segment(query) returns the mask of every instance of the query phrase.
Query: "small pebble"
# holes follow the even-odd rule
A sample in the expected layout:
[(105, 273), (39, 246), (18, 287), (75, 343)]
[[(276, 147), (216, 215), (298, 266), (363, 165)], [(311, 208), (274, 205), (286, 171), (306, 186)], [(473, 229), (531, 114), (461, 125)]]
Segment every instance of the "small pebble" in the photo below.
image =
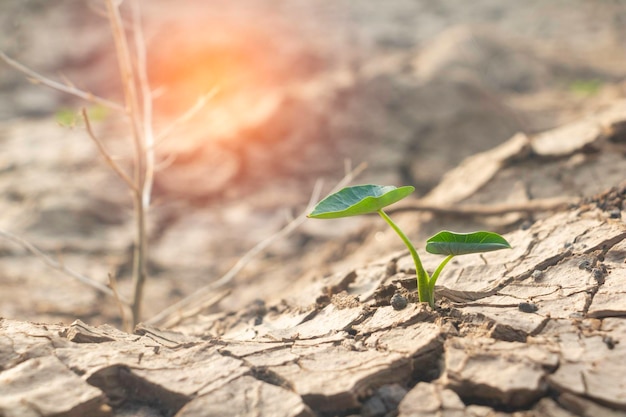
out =
[(581, 269), (589, 270), (591, 265), (591, 263), (587, 260), (583, 260), (578, 263), (578, 268)]
[(399, 293), (395, 293), (392, 297), (390, 301), (391, 306), (396, 310), (401, 310), (405, 308), (408, 304), (408, 302), (407, 298)]
[(531, 276), (534, 281), (538, 281), (542, 280), (544, 276), (544, 272), (540, 270), (534, 270)]
[(602, 340), (610, 350), (614, 349), (616, 344), (620, 342), (618, 341), (617, 341), (610, 336), (604, 336), (602, 339)]
[(609, 212), (609, 217), (613, 219), (617, 219), (621, 218), (621, 211), (618, 209), (614, 209), (610, 211)]
[(520, 302), (518, 306), (519, 310), (526, 313), (533, 313), (537, 311), (538, 310), (538, 306), (536, 304), (527, 302)]
[(601, 268), (598, 267), (594, 268), (593, 268), (591, 272), (595, 280), (601, 284), (604, 282), (605, 271)]
[(529, 220), (525, 220), (520, 226), (521, 231), (522, 230), (526, 230), (530, 229), (531, 226), (532, 228), (533, 222)]

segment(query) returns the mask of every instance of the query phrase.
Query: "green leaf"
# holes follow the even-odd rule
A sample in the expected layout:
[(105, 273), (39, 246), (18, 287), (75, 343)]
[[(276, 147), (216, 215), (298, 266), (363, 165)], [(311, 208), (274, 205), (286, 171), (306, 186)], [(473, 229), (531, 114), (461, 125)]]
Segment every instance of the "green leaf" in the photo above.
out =
[(339, 218), (364, 214), (373, 213), (406, 197), (414, 191), (414, 187), (410, 186), (405, 186), (398, 188), (394, 186), (364, 185), (358, 185), (344, 188), (336, 193), (330, 195), (318, 203), (314, 210), (307, 216), (311, 218), (328, 219)]
[(91, 122), (97, 122), (104, 121), (110, 113), (109, 109), (103, 105), (97, 104), (98, 105), (93, 105), (87, 108), (88, 116)]
[(55, 114), (55, 118), (58, 124), (64, 127), (75, 127), (79, 118), (78, 113), (74, 110), (66, 108), (62, 108)]
[[(74, 128), (75, 127), (83, 124), (84, 122), (80, 111), (76, 110), (77, 109), (62, 108), (55, 114), (55, 118), (58, 124), (64, 127)], [(109, 110), (105, 107), (101, 105), (94, 105), (87, 108), (88, 116), (91, 122), (99, 122), (105, 120), (109, 113)]]
[(481, 231), (470, 233), (456, 233), (448, 231), (441, 231), (427, 240), (426, 251), (433, 254), (448, 255), (457, 255), (486, 252), (509, 248), (511, 248), (510, 244), (501, 235), (491, 232)]

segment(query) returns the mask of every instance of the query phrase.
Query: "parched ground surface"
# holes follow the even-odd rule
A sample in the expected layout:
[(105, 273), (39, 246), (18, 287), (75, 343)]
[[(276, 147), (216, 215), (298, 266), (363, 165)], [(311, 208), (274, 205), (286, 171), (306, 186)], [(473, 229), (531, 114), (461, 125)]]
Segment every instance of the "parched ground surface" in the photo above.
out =
[[(508, 215), (495, 218), (522, 225), (506, 236), (513, 250), (456, 258), (440, 278), (436, 291), (439, 301), (435, 310), (414, 301), (415, 273), (408, 253), (399, 252), (339, 273), (296, 281), (291, 289), (279, 293), (281, 300), (258, 302), (237, 313), (187, 314), (184, 308), (170, 316), (170, 330), (140, 324), (131, 335), (107, 325), (92, 327), (78, 320), (69, 326), (29, 323), (6, 319), (0, 320), (0, 410), (7, 416), (226, 416), (555, 416), (626, 416), (626, 227), (622, 218), (626, 204), (626, 183), (589, 198), (552, 206), (553, 214), (513, 214), (512, 203), (522, 212), (533, 202), (555, 202), (543, 199), (529, 200), (515, 191), (514, 183), (537, 192), (565, 178), (582, 189), (587, 180), (582, 174), (588, 169), (609, 180), (623, 171), (623, 102), (611, 109), (575, 125), (571, 125), (531, 138), (516, 136), (498, 148), (475, 156), (450, 173), (440, 186), (460, 175), (474, 179), (458, 192), (448, 189), (445, 198), (457, 200), (456, 210), (479, 210), (471, 200), (485, 198), (496, 189), (509, 194)], [(433, 210), (420, 214), (401, 205), (393, 215), (404, 221), (438, 223)], [(519, 175), (541, 160), (540, 184)], [(440, 200), (445, 215), (472, 225), (467, 212), (454, 212)], [(563, 136), (569, 134), (569, 147), (548, 145)], [(364, 244), (365, 249), (384, 244), (385, 235)], [(423, 202), (436, 201), (441, 188), (437, 187)], [(425, 257), (425, 267), (432, 271), (438, 259)]]
[(415, 279), (404, 254), (345, 274), (329, 276), (302, 290), (313, 297), (308, 308), (291, 304), (261, 305), (237, 315), (199, 318), (170, 332), (140, 325), (133, 334), (125, 334), (109, 326), (92, 327), (78, 321), (69, 326), (27, 323), (4, 319), (0, 321), (0, 409), (4, 416), (171, 415), (182, 416), (384, 416), (626, 416), (626, 226), (605, 208), (623, 204), (626, 188), (618, 189), (576, 209), (560, 212), (508, 237), (514, 249), (505, 255), (495, 254), (459, 261), (442, 279), (438, 294), (442, 301), (434, 311), (418, 303), (389, 303), (393, 294), (408, 296)]

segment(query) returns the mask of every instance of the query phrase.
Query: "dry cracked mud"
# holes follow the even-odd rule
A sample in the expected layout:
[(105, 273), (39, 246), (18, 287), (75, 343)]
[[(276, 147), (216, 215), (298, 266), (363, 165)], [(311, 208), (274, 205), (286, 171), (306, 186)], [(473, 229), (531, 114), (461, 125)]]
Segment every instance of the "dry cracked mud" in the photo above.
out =
[[(399, 311), (390, 305), (390, 286), (401, 292), (411, 279), (405, 265), (406, 253), (396, 257), (396, 272), (381, 264), (330, 276), (313, 286), (319, 300), (308, 308), (291, 306), (286, 302), (236, 314), (200, 318), (169, 331), (140, 325), (132, 335), (106, 325), (93, 327), (78, 321), (69, 326), (28, 323), (5, 319), (0, 320), (0, 414), (7, 416), (121, 416), (130, 414), (149, 416), (374, 416), (626, 416), (626, 225), (607, 214), (607, 207), (623, 203), (626, 193), (624, 185), (574, 208), (542, 219), (528, 228), (507, 235), (514, 249), (506, 253), (462, 258), (441, 278), (440, 303), (435, 310), (413, 301)], [(376, 290), (387, 295), (360, 300), (363, 295), (354, 295), (362, 277), (377, 278)], [(448, 285), (456, 289), (446, 298)]]
[[(380, 247), (388, 237), (374, 230), (377, 239), (364, 239), (361, 249), (379, 254), (372, 263), (360, 263), (355, 255), (347, 255), (343, 264), (361, 265), (326, 275), (302, 276), (274, 298), (257, 302), (237, 311), (188, 315), (184, 309), (174, 314), (170, 329), (139, 325), (131, 335), (107, 325), (91, 326), (78, 320), (69, 326), (0, 319), (0, 416), (226, 416), (534, 416), (626, 416), (626, 226), (623, 220), (626, 195), (626, 182), (607, 191), (554, 206), (551, 213), (521, 213), (474, 218), (465, 211), (449, 212), (397, 210), (398, 221), (421, 225), (413, 234), (422, 235), (440, 223), (471, 228), (495, 218), (500, 226), (512, 229), (506, 236), (514, 249), (454, 259), (439, 279), (436, 291), (439, 305), (433, 310), (414, 301), (415, 273), (409, 254), (400, 250), (380, 258)], [(623, 101), (573, 127), (567, 126), (534, 137), (518, 136), (492, 150), (472, 157), (442, 180), (442, 188), (464, 176), (465, 187), (443, 193), (439, 187), (421, 201), (470, 208), (499, 192), (515, 204), (527, 203), (532, 194), (545, 197), (545, 189), (561, 187), (561, 196), (572, 198), (583, 190), (615, 182), (623, 171)], [(565, 132), (574, 137), (566, 150), (545, 145)], [(423, 257), (427, 270), (438, 264), (433, 256)], [(585, 171), (599, 174), (586, 183)], [(531, 166), (541, 177), (525, 174)], [(519, 193), (519, 182), (529, 194)]]
[[(409, 254), (401, 250), (379, 258), (387, 235), (372, 231), (377, 238), (362, 241), (362, 251), (379, 253), (374, 262), (360, 263), (355, 255), (347, 255), (343, 264), (361, 265), (328, 275), (302, 276), (274, 298), (257, 302), (237, 311), (188, 315), (184, 309), (173, 314), (170, 329), (139, 325), (131, 335), (107, 325), (91, 326), (78, 320), (69, 326), (0, 319), (0, 416), (205, 416), (209, 415), (270, 416), (622, 416), (626, 414), (626, 231), (623, 219), (626, 195), (626, 182), (601, 193), (555, 205), (550, 212), (471, 217), (467, 212), (416, 212), (404, 207), (394, 214), (401, 222), (421, 225), (413, 233), (419, 236), (442, 223), (471, 228), (495, 218), (500, 226), (512, 229), (506, 236), (514, 249), (454, 259), (439, 279), (436, 291), (439, 305), (433, 310), (414, 301), (415, 273)], [(623, 170), (623, 101), (573, 127), (566, 126), (530, 138), (520, 134), (493, 150), (472, 157), (447, 176), (421, 203), (436, 202), (441, 208), (454, 202), (460, 208), (469, 208), (498, 192), (516, 204), (528, 203), (532, 194), (544, 197), (547, 189), (561, 188), (561, 196), (569, 198), (603, 184), (616, 183)], [(547, 146), (551, 139), (562, 137), (566, 131), (577, 146)], [(466, 177), (465, 187), (440, 191), (461, 176)], [(434, 256), (424, 256), (424, 264), (429, 271), (438, 263)], [(525, 174), (531, 166), (541, 177)], [(599, 174), (589, 180), (585, 172)]]

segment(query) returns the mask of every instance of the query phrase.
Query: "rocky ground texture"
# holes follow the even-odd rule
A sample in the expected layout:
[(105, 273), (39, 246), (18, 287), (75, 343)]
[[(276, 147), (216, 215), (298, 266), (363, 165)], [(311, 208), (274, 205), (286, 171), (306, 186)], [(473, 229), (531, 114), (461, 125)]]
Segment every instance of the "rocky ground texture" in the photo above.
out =
[[(140, 324), (131, 335), (107, 325), (93, 327), (78, 320), (69, 326), (29, 323), (6, 319), (0, 320), (0, 410), (7, 416), (141, 415), (146, 416), (268, 415), (277, 416), (626, 416), (626, 228), (622, 218), (626, 204), (626, 183), (603, 193), (553, 208), (555, 212), (537, 219), (524, 215), (521, 228), (506, 235), (513, 250), (456, 258), (439, 280), (436, 292), (439, 301), (436, 309), (414, 302), (415, 274), (409, 254), (400, 252), (386, 256), (373, 263), (331, 275), (298, 281), (276, 301), (258, 302), (238, 312), (186, 316), (184, 310), (174, 313), (175, 323), (169, 330)], [(471, 198), (486, 198), (493, 189), (513, 190), (522, 173), (541, 159), (544, 178), (539, 189), (563, 178), (546, 175), (570, 167), (572, 178), (588, 181), (582, 173), (588, 169), (610, 182), (615, 172), (625, 172), (617, 160), (607, 164), (606, 159), (623, 158), (625, 136), (622, 119), (624, 102), (582, 124), (567, 126), (530, 139), (517, 136), (496, 149), (473, 157), (447, 175), (441, 186), (460, 174), (476, 178), (490, 165), (497, 167), (478, 180)], [(402, 206), (402, 219), (436, 215), (431, 211), (419, 214)], [(548, 146), (566, 132), (571, 138), (568, 148)], [(437, 260), (427, 256), (425, 268), (432, 269)], [(456, 208), (476, 209), (476, 204), (459, 203)], [(533, 189), (532, 176), (524, 181), (525, 189)], [(456, 198), (465, 199), (466, 187)], [(517, 213), (508, 221), (520, 222)]]

